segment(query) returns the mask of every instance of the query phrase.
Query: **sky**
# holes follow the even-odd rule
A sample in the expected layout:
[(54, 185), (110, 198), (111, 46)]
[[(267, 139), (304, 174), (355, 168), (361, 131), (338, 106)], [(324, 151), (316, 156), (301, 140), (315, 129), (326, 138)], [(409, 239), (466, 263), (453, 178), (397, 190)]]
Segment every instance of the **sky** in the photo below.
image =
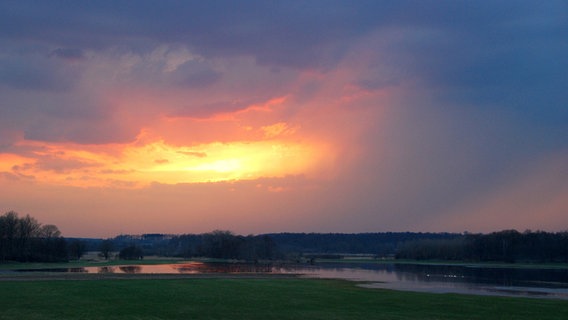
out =
[(387, 231), (488, 232), (506, 229), (568, 231), (568, 1), (375, 1), (312, 0), (308, 1), (0, 1), (0, 214), (12, 210), (22, 215), (30, 214), (43, 224), (56, 224), (66, 237), (110, 237), (120, 234), (163, 233), (201, 233), (219, 229), (245, 234), (277, 232), (383, 232)]

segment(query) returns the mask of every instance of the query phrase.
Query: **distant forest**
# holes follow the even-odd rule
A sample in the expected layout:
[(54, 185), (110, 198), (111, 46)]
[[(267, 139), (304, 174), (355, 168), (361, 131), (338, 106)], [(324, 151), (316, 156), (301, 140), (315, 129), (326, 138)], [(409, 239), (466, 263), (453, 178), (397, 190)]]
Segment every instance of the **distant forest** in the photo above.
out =
[(397, 249), (396, 258), (400, 259), (433, 260), (488, 261), (513, 263), (518, 262), (540, 263), (551, 262), (568, 262), (568, 232), (552, 233), (541, 231), (532, 232), (528, 230), (522, 233), (515, 230), (506, 230), (487, 234), (467, 234), (451, 239), (424, 239), (405, 242)]
[(0, 216), (0, 262), (14, 261), (25, 262), (48, 262), (78, 260), (88, 251), (98, 252), (101, 258), (139, 259), (151, 255), (188, 258), (199, 257), (253, 261), (264, 260), (285, 260), (298, 261), (303, 259), (324, 258), (333, 258), (340, 259), (350, 255), (364, 255), (377, 258), (424, 260), (446, 260), (480, 262), (533, 262), (537, 263), (556, 262), (568, 262), (568, 232), (553, 233), (541, 231), (526, 231), (522, 233), (514, 230), (508, 230), (486, 234), (428, 233), (406, 232), (362, 233), (354, 234), (330, 233), (279, 233), (243, 236), (234, 234), (228, 231), (215, 231), (203, 234), (168, 235), (164, 234), (122, 235), (107, 239), (77, 238), (63, 238), (55, 225), (42, 225), (30, 216), (20, 217), (12, 211)]
[[(272, 260), (289, 259), (296, 260), (301, 257), (340, 258), (346, 254), (364, 254), (376, 257), (394, 257), (399, 246), (403, 243), (430, 239), (435, 240), (451, 240), (460, 236), (459, 234), (439, 233), (419, 233), (403, 232), (348, 234), (330, 233), (326, 234), (318, 233), (287, 233), (252, 235), (246, 236), (236, 235), (228, 231), (214, 231), (204, 234), (167, 235), (161, 234), (129, 235), (121, 235), (105, 241), (111, 241), (115, 250), (134, 245), (141, 248), (146, 255), (154, 255), (189, 258), (194, 257), (206, 257), (226, 259), (253, 260)], [(91, 240), (90, 248), (97, 248), (96, 240)]]
[(568, 232), (552, 233), (541, 231), (526, 231), (522, 233), (514, 230), (506, 230), (487, 234), (428, 233), (400, 232), (345, 234), (337, 233), (284, 233), (243, 236), (235, 235), (228, 231), (216, 231), (204, 234), (169, 235), (151, 234), (135, 236), (123, 235), (110, 239), (117, 250), (133, 244), (141, 248), (145, 254), (188, 258), (195, 257), (207, 257), (227, 259), (254, 260), (271, 260), (275, 259), (294, 260), (301, 258), (335, 258), (340, 259), (348, 255), (363, 254), (377, 258), (420, 260), (444, 260), (482, 262), (505, 262), (509, 263), (520, 262), (538, 263), (553, 262), (568, 262)]

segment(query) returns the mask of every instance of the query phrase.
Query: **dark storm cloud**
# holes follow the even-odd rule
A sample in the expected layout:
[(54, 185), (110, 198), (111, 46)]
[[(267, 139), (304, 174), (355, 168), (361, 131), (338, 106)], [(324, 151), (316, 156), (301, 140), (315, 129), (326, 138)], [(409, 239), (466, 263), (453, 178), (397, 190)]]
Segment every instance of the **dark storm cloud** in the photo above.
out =
[(0, 57), (0, 85), (22, 90), (34, 90), (63, 91), (71, 89), (73, 85), (73, 80), (75, 80), (77, 75), (74, 70), (53, 62), (47, 57), (36, 55), (20, 55), (16, 56)]
[[(222, 73), (216, 70), (206, 62), (184, 57), (189, 60), (176, 65), (168, 66), (167, 61), (168, 56), (173, 50), (154, 50), (141, 58), (140, 60), (132, 64), (131, 68), (121, 81), (133, 84), (144, 84), (152, 86), (176, 86), (187, 89), (207, 87), (216, 83), (222, 78)], [(125, 54), (131, 54), (130, 51)]]
[(371, 1), (358, 3), (322, 1), (299, 2), (231, 1), (166, 1), (157, 3), (153, 1), (100, 1), (84, 3), (51, 2), (47, 3), (8, 2), (3, 5), (0, 36), (6, 39), (14, 39), (86, 49), (102, 49), (110, 46), (125, 45), (141, 51), (158, 43), (185, 43), (200, 54), (222, 56), (243, 54), (254, 56), (258, 62), (265, 64), (300, 67), (323, 67), (338, 60), (353, 36), (371, 29), (384, 14), (383, 8)]
[(458, 2), (424, 11), (416, 10), (405, 16), (407, 22), (399, 26), (414, 26), (418, 29), (391, 43), (392, 47), (386, 49), (401, 57), (401, 63), (412, 68), (424, 81), (426, 85), (440, 90), (440, 97), (461, 106), (472, 105), (482, 107), (506, 109), (521, 118), (528, 118), (532, 122), (535, 117), (542, 121), (558, 122), (568, 120), (568, 110), (565, 106), (568, 95), (562, 84), (567, 82), (568, 59), (562, 58), (568, 56), (568, 47), (565, 40), (568, 28), (568, 6), (567, 2), (551, 1), (536, 5), (531, 2), (516, 1), (512, 2)]
[(197, 88), (206, 87), (213, 84), (218, 81), (222, 77), (221, 73), (202, 65), (198, 65), (192, 61), (191, 62), (187, 62), (177, 68), (175, 72), (172, 76), (174, 79), (175, 83), (183, 87), (192, 88)]
[[(507, 46), (507, 42), (524, 39), (530, 42), (542, 37), (541, 43), (563, 35), (549, 34), (550, 26), (538, 25), (540, 19), (558, 19), (560, 26), (551, 26), (560, 32), (566, 8), (563, 2), (549, 1), (538, 6), (537, 11), (533, 2), (523, 1), (480, 2), (456, 1), (303, 1), (282, 2), (250, 1), (237, 2), (231, 1), (103, 1), (74, 3), (62, 2), (19, 2), (4, 2), (1, 16), (2, 26), (0, 35), (4, 38), (46, 42), (78, 48), (102, 48), (110, 46), (123, 45), (140, 48), (157, 43), (185, 43), (201, 54), (225, 56), (239, 54), (254, 55), (260, 63), (302, 67), (323, 67), (338, 60), (355, 38), (379, 28), (408, 27), (420, 29), (431, 28), (450, 32), (450, 44), (458, 39), (474, 48), (478, 45)], [(399, 43), (409, 49), (419, 49), (416, 55), (428, 54), (439, 49), (445, 50), (444, 39), (439, 42), (422, 39), (420, 43)]]
[[(568, 26), (568, 5), (563, 1), (549, 1), (538, 3), (531, 1), (287, 1), (276, 2), (260, 1), (145, 1), (47, 2), (5, 1), (0, 4), (0, 41), (14, 50), (6, 51), (0, 59), (0, 85), (23, 90), (70, 90), (79, 78), (72, 67), (56, 63), (52, 60), (86, 60), (88, 50), (107, 54), (110, 49), (115, 53), (149, 54), (160, 45), (185, 46), (193, 53), (208, 58), (253, 57), (258, 64), (278, 68), (313, 69), (325, 72), (335, 68), (347, 54), (353, 53), (355, 43), (374, 52), (367, 70), (354, 84), (366, 90), (400, 86), (410, 82), (434, 93), (439, 104), (505, 114), (522, 130), (536, 130), (558, 145), (566, 132), (568, 91), (564, 88), (568, 80), (568, 46), (566, 42)], [(120, 81), (157, 86), (174, 85), (197, 89), (213, 85), (225, 76), (203, 61), (191, 60), (186, 62), (170, 72), (164, 73), (161, 64), (143, 61), (135, 65)], [(168, 112), (192, 116), (208, 116), (207, 110), (235, 110), (238, 106), (210, 102)], [(17, 48), (39, 47), (46, 53), (40, 58), (27, 54), (17, 54)]]
[[(14, 41), (28, 41), (69, 47), (56, 49), (57, 55), (80, 57), (83, 49), (99, 49), (117, 46), (126, 46), (134, 50), (152, 50), (155, 45), (163, 43), (183, 43), (199, 54), (210, 56), (251, 55), (261, 64), (305, 68), (329, 68), (334, 66), (350, 48), (353, 42), (366, 34), (379, 30), (394, 31), (394, 35), (383, 49), (399, 58), (391, 62), (399, 63), (420, 73), (426, 80), (456, 87), (480, 88), (479, 99), (493, 95), (496, 90), (484, 89), (496, 83), (508, 83), (506, 90), (519, 90), (523, 84), (519, 80), (557, 83), (567, 66), (565, 38), (567, 15), (566, 2), (550, 1), (540, 4), (528, 1), (473, 2), (467, 1), (300, 1), (284, 2), (248, 1), (241, 2), (227, 1), (98, 1), (85, 3), (49, 2), (4, 2), (0, 15), (2, 25), (0, 37)], [(214, 72), (186, 78), (192, 84), (215, 80)]]

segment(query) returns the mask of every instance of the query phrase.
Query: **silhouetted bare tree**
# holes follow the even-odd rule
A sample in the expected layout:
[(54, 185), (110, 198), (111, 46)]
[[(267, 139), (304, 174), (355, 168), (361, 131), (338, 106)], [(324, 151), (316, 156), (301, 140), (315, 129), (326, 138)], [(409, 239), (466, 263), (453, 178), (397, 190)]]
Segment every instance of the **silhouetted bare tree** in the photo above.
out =
[(86, 243), (83, 241), (76, 239), (75, 239), (70, 242), (68, 247), (69, 253), (69, 255), (71, 258), (79, 260), (84, 254), (86, 251)]
[(106, 259), (107, 260), (108, 260), (113, 249), (113, 244), (112, 240), (108, 239), (102, 241), (99, 249), (100, 251), (100, 255)]
[(131, 260), (139, 260), (143, 259), (143, 250), (138, 247), (134, 245), (132, 245), (122, 249), (119, 253), (119, 257), (120, 259)]

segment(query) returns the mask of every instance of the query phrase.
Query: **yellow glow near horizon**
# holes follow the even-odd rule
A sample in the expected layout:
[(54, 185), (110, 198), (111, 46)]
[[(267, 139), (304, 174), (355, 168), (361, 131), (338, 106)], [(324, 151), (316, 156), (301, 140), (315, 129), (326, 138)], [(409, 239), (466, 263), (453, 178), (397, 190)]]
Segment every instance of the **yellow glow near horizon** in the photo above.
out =
[(323, 145), (275, 140), (201, 144), (194, 146), (174, 146), (160, 140), (146, 144), (136, 143), (127, 145), (91, 146), (65, 145), (43, 145), (41, 149), (28, 157), (12, 155), (3, 155), (0, 159), (0, 172), (10, 173), (15, 177), (27, 177), (39, 183), (85, 187), (109, 187), (135, 188), (147, 186), (155, 182), (164, 184), (195, 183), (254, 179), (264, 177), (282, 177), (287, 175), (310, 174), (315, 168), (322, 167), (328, 155), (327, 149)]
[(125, 150), (126, 163), (136, 164), (133, 166), (138, 168), (136, 174), (143, 180), (155, 181), (163, 183), (178, 183), (203, 182), (248, 179), (253, 179), (261, 177), (270, 177), (304, 173), (310, 170), (320, 156), (321, 150), (312, 146), (280, 141), (269, 141), (218, 143), (205, 144), (192, 147), (180, 147), (170, 146), (161, 141), (141, 147)]
[(242, 168), (241, 163), (238, 159), (228, 159), (224, 160), (218, 160), (213, 162), (201, 164), (196, 166), (190, 167), (185, 168), (185, 170), (192, 171), (202, 171), (225, 172), (232, 172), (237, 171)]

